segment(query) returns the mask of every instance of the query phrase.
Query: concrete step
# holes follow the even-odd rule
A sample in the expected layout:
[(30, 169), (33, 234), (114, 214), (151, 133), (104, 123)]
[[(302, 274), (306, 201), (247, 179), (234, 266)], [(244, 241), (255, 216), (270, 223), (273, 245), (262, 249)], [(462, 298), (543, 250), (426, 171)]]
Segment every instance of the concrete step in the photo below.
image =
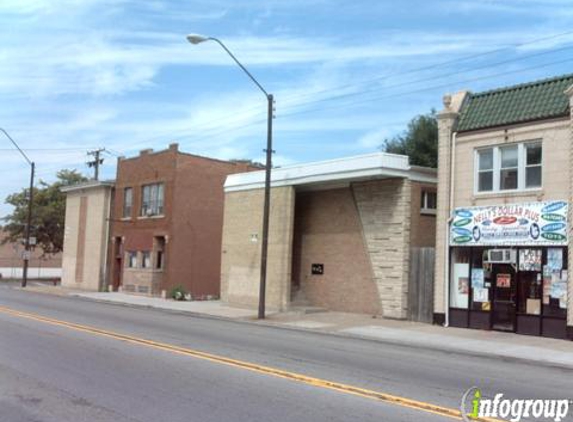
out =
[(291, 302), (291, 306), (289, 308), (289, 312), (291, 312), (303, 315), (310, 314), (314, 314), (319, 313), (328, 312), (328, 309), (320, 307), (307, 305), (301, 305), (297, 304), (293, 305)]

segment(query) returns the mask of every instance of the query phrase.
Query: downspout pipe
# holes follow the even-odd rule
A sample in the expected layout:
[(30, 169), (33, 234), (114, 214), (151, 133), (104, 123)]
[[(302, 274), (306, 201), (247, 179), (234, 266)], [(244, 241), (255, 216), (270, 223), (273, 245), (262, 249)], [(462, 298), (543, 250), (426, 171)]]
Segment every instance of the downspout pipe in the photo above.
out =
[(108, 264), (109, 255), (110, 251), (111, 236), (112, 212), (112, 201), (114, 192), (114, 188), (110, 188), (108, 192), (109, 198), (107, 202), (107, 208), (105, 217), (104, 221), (105, 223), (104, 236), (105, 240), (103, 262), (102, 274), (99, 282), (98, 291), (107, 291), (109, 283), (108, 271), (110, 267)]
[(450, 292), (450, 227), (453, 220), (454, 212), (454, 205), (455, 203), (454, 198), (455, 176), (455, 157), (457, 132), (453, 132), (450, 141), (450, 178), (448, 198), (449, 200), (449, 214), (445, 230), (445, 237), (446, 241), (445, 246), (445, 305), (444, 309), (445, 311), (445, 319), (444, 326), (449, 327), (449, 314)]

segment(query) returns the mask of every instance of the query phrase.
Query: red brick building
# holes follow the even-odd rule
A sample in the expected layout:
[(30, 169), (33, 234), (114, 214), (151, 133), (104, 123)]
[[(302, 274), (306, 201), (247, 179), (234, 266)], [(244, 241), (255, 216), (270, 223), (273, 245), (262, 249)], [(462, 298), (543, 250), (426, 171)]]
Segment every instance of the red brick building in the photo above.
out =
[(168, 295), (172, 289), (180, 286), (195, 297), (220, 294), (220, 267), (224, 196), (223, 185), (228, 174), (249, 171), (247, 164), (222, 161), (179, 152), (177, 144), (171, 144), (166, 151), (143, 150), (138, 157), (118, 159), (115, 199), (113, 209), (110, 256), (111, 268), (111, 283), (115, 291), (121, 286), (122, 291), (148, 295), (159, 295), (164, 289)]
[[(0, 278), (9, 279), (22, 279), (22, 256), (24, 249), (23, 242), (19, 243), (8, 242), (3, 244), (3, 240), (8, 236), (0, 227)], [(62, 259), (62, 254), (44, 254), (41, 248), (37, 247), (32, 249), (31, 258), (29, 262), (29, 270), (28, 274), (31, 279), (57, 279), (61, 277)]]

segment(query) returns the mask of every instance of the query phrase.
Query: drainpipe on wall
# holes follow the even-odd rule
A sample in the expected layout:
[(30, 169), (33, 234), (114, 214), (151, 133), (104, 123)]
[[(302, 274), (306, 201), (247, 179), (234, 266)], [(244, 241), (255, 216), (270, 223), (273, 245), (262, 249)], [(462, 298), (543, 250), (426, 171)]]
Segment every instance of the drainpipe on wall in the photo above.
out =
[(449, 308), (450, 286), (450, 225), (453, 219), (454, 195), (454, 190), (455, 182), (454, 184), (455, 172), (455, 153), (457, 132), (453, 132), (450, 143), (450, 173), (449, 196), (449, 215), (445, 230), (446, 245), (445, 249), (445, 308), (444, 306), (445, 314), (445, 319), (444, 326), (449, 327)]
[(105, 243), (103, 261), (102, 275), (98, 287), (98, 291), (108, 291), (108, 282), (107, 270), (108, 272), (109, 245), (111, 241), (110, 234), (110, 227), (112, 223), (112, 218), (111, 214), (112, 206), (113, 189), (108, 190), (109, 198), (107, 204), (107, 210), (105, 220)]

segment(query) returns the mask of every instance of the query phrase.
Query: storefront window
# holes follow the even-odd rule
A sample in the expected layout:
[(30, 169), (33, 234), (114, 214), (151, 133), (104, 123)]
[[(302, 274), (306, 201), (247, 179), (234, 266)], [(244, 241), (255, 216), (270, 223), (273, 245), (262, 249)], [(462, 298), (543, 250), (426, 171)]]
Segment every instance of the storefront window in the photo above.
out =
[(566, 254), (566, 250), (562, 248), (547, 248), (545, 264), (543, 267), (543, 281), (542, 294), (543, 316), (565, 317), (567, 308), (567, 291), (568, 275)]
[(467, 309), (469, 301), (469, 284), (470, 262), (470, 248), (455, 248), (452, 254), (452, 273), (450, 279), (450, 307), (462, 309)]
[(471, 256), (471, 263), (472, 261), (470, 278), (471, 298), (471, 309), (479, 311), (490, 311), (491, 309), (490, 300), (491, 272), (488, 266), (484, 264), (484, 254), (486, 250), (482, 248), (473, 248)]
[(517, 312), (521, 314), (536, 315), (541, 315), (541, 309), (542, 263), (542, 257), (543, 253), (542, 249), (532, 249), (524, 248), (519, 250), (518, 261), (518, 266), (519, 272), (518, 276), (517, 301)]

